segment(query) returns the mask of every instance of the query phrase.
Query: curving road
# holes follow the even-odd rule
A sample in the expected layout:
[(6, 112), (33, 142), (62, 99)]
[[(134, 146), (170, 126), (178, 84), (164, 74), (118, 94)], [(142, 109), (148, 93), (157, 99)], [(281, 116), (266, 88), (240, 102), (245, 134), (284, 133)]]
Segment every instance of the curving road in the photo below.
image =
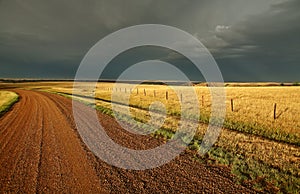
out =
[[(72, 100), (53, 94), (35, 91), (19, 90), (13, 90), (20, 95), (20, 100), (10, 111), (0, 118), (0, 193), (118, 193), (224, 193), (250, 193), (254, 192), (234, 183), (229, 169), (225, 167), (205, 166), (194, 160), (192, 153), (188, 151), (183, 153), (169, 163), (155, 169), (142, 171), (126, 170), (114, 167), (100, 160), (91, 153), (82, 141), (76, 129), (72, 115)], [(99, 113), (99, 118), (108, 135), (116, 142), (124, 146), (135, 149), (145, 149), (154, 147), (164, 143), (162, 139), (157, 139), (147, 136), (135, 136), (122, 129), (111, 117)], [(93, 110), (78, 102), (78, 106), (83, 113), (82, 120), (84, 124), (89, 125), (88, 119)]]

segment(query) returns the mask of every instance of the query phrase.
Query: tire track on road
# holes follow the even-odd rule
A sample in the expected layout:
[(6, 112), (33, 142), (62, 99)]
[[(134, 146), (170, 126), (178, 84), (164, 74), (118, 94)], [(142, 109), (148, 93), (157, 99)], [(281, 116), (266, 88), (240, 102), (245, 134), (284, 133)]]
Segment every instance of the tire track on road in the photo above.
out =
[[(1, 136), (1, 141), (0, 163), (1, 181), (0, 186), (5, 190), (12, 192), (21, 192), (23, 188), (23, 183), (29, 181), (31, 173), (24, 173), (27, 175), (23, 178), (22, 174), (24, 172), (19, 169), (25, 169), (33, 168), (33, 172), (35, 172), (35, 164), (33, 160), (31, 163), (25, 164), (24, 158), (25, 159), (24, 155), (29, 154), (33, 154), (35, 153), (31, 148), (33, 140), (29, 140), (29, 136), (34, 134), (33, 129), (35, 122), (30, 122), (32, 113), (38, 112), (37, 106), (34, 102), (30, 105), (33, 106), (28, 111), (29, 114), (22, 114), (22, 109), (27, 102), (20, 102), (16, 107), (16, 112), (10, 112), (8, 116), (11, 115), (18, 115), (21, 117), (15, 121), (17, 122), (10, 126), (4, 124), (5, 128), (2, 128), (1, 121), (0, 128), (8, 131), (9, 133), (5, 136)], [(30, 191), (35, 192), (29, 184)], [(21, 176), (23, 179), (19, 180)], [(30, 144), (26, 145), (29, 141)], [(5, 120), (6, 116), (3, 120)]]
[(17, 93), (22, 97), (20, 101), (8, 114), (3, 116), (0, 121), (1, 132), (7, 131), (7, 135), (0, 137), (1, 146), (0, 159), (0, 193), (12, 192), (27, 193), (51, 193), (55, 192), (72, 193), (99, 193), (104, 191), (101, 187), (97, 176), (95, 170), (87, 158), (85, 150), (80, 146), (81, 142), (63, 114), (62, 115), (55, 103), (45, 95), (39, 92), (16, 90)]

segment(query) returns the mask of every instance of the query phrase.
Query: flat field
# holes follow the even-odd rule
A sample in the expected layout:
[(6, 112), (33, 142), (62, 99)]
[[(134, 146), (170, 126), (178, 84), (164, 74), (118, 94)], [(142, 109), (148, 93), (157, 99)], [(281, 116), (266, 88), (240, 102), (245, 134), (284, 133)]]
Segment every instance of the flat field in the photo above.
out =
[[(181, 115), (181, 101), (189, 102), (192, 98), (185, 94), (186, 89), (192, 87), (197, 95), (197, 101), (199, 108), (201, 115), (197, 117), (198, 126), (196, 135), (188, 147), (194, 154), (189, 154), (199, 165), (229, 168), (234, 177), (234, 182), (257, 191), (276, 193), (297, 193), (300, 189), (300, 86), (251, 85), (247, 84), (235, 86), (229, 84), (224, 88), (226, 93), (226, 115), (222, 131), (216, 143), (208, 153), (204, 155), (195, 154), (198, 150), (207, 128), (211, 112), (211, 94), (209, 88), (203, 85), (185, 86), (174, 86), (143, 84), (134, 87), (130, 84), (123, 83), (119, 84), (100, 82), (94, 90), (90, 83), (85, 82), (77, 83), (81, 86), (74, 91), (75, 96), (72, 96), (73, 88), (73, 82), (27, 82), (11, 84), (0, 82), (0, 87), (8, 89), (21, 89), (50, 92), (80, 101), (98, 110), (103, 114), (113, 117), (120, 113), (122, 121), (134, 127), (142, 128), (154, 115), (156, 119), (151, 123), (155, 126), (160, 124), (163, 119), (163, 123), (161, 128), (151, 135), (165, 142), (172, 138), (178, 127)], [(158, 100), (163, 106), (156, 108), (153, 113), (148, 109)], [(118, 113), (112, 112), (112, 104), (117, 107)], [(194, 113), (190, 112), (187, 117), (195, 119)], [(164, 105), (167, 115), (164, 120), (163, 108)], [(132, 122), (128, 117), (133, 117), (138, 124)], [(127, 103), (130, 109), (130, 115), (126, 111)], [(130, 101), (126, 102), (125, 95), (129, 96)], [(95, 94), (96, 99), (89, 98)], [(116, 95), (113, 99), (111, 94)], [(176, 95), (174, 88), (178, 91)]]

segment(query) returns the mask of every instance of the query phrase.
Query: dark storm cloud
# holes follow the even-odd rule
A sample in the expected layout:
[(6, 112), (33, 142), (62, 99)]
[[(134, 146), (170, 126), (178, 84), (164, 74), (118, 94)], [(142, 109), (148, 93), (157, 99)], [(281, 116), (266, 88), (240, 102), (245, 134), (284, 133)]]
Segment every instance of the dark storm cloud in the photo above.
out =
[(300, 1), (294, 0), (272, 5), (268, 11), (260, 14), (250, 16), (231, 26), (221, 26), (217, 27), (212, 38), (208, 39), (207, 42), (219, 62), (227, 80), (234, 78), (234, 73), (246, 76), (240, 80), (248, 81), (252, 79), (260, 81), (296, 81), (300, 79), (299, 73), (300, 71), (300, 40), (299, 36), (300, 28), (300, 13), (298, 8), (300, 7)]
[(224, 76), (228, 80), (247, 80), (256, 81), (262, 78), (272, 80), (296, 80), (299, 61), (299, 39), (296, 34), (300, 31), (298, 22), (299, 18), (299, 1), (295, 0), (286, 1), (280, 0), (229, 0), (225, 1), (213, 0), (191, 0), (187, 1), (175, 0), (158, 1), (154, 0), (106, 0), (76, 0), (72, 1), (62, 0), (43, 1), (39, 0), (0, 0), (0, 77), (29, 77), (72, 78), (83, 56), (96, 42), (113, 31), (132, 25), (148, 23), (156, 23), (170, 25), (180, 28), (198, 37), (210, 50), (218, 62)]

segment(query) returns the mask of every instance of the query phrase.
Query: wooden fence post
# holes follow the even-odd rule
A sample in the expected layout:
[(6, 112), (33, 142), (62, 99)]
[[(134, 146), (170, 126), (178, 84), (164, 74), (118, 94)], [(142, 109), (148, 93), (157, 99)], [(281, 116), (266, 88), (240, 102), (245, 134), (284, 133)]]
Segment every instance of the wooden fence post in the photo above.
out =
[(202, 107), (204, 107), (204, 96), (202, 94)]
[(166, 91), (166, 100), (168, 100), (168, 91)]
[(146, 90), (144, 88), (144, 96), (146, 96)]
[(183, 101), (183, 97), (181, 92), (180, 97), (180, 101), (182, 102)]
[(234, 109), (233, 98), (232, 100), (231, 98), (231, 110), (233, 113)]
[(156, 97), (156, 91), (154, 89), (154, 97)]
[(137, 94), (139, 94), (139, 91), (137, 87)]
[(275, 121), (276, 119), (276, 112), (277, 104), (275, 102), (274, 107), (274, 112), (273, 117)]

